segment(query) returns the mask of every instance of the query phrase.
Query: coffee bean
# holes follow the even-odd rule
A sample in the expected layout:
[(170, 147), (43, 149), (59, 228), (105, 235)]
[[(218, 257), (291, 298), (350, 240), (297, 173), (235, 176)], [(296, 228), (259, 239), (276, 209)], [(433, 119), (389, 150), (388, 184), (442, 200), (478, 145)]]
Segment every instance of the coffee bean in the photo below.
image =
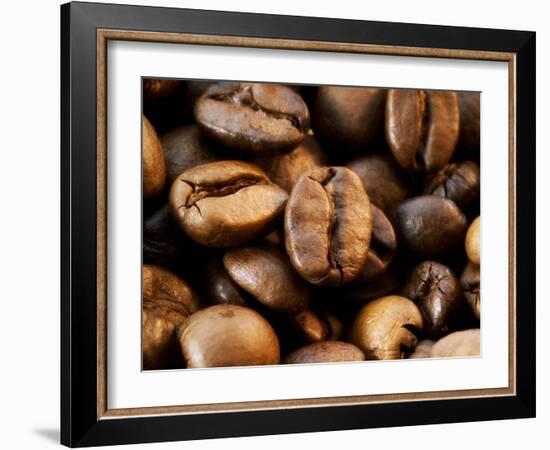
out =
[(355, 303), (364, 304), (373, 299), (398, 293), (402, 282), (398, 276), (390, 271), (386, 271), (377, 278), (371, 281), (363, 281), (362, 272), (351, 282), (344, 287), (344, 297)]
[(339, 152), (352, 153), (362, 149), (373, 143), (379, 134), (383, 133), (385, 103), (387, 91), (384, 89), (372, 88), (321, 86), (318, 90), (314, 110), (314, 129), (316, 133), (332, 152)]
[(466, 217), (453, 201), (435, 196), (418, 196), (405, 201), (395, 211), (394, 222), (398, 235), (404, 244), (413, 252), (426, 256), (438, 254), (453, 249), (463, 241), (467, 226)]
[(166, 97), (173, 93), (180, 84), (180, 80), (164, 79), (144, 79), (143, 84), (144, 96), (148, 99), (155, 100), (161, 98)]
[(386, 214), (391, 215), (396, 207), (406, 199), (411, 196), (410, 186), (407, 180), (407, 174), (394, 162), (392, 158), (385, 155), (376, 154), (359, 157), (346, 165), (359, 176), (368, 195), (370, 201), (385, 212)]
[(436, 341), (426, 339), (419, 342), (418, 343), (413, 353), (408, 357), (411, 359), (426, 358), (430, 358), (431, 350), (435, 342)]
[(328, 339), (330, 333), (330, 329), (320, 316), (314, 311), (310, 309), (307, 309), (291, 317), (291, 323), (306, 343), (310, 343), (319, 342)]
[(326, 341), (311, 344), (301, 348), (288, 355), (283, 362), (285, 364), (297, 364), (320, 363), (340, 362), (361, 361), (365, 361), (365, 356), (361, 350), (355, 346), (349, 343), (337, 341)]
[(171, 186), (173, 182), (181, 173), (198, 165), (216, 161), (222, 158), (212, 150), (213, 144), (207, 142), (201, 134), (199, 128), (195, 125), (185, 125), (177, 128), (165, 134), (161, 138), (161, 143), (163, 148), (166, 165), (166, 180), (168, 185)]
[(356, 277), (365, 263), (369, 248), (371, 232), (371, 217), (370, 202), (357, 175), (347, 168), (341, 167), (327, 167), (315, 169), (301, 177), (291, 192), (285, 212), (285, 244), (292, 263), (300, 275), (311, 283), (317, 285), (339, 285), (347, 283)]
[(429, 337), (440, 337), (448, 332), (448, 322), (462, 298), (459, 283), (455, 276), (449, 268), (435, 261), (425, 261), (414, 268), (403, 288), (401, 294), (414, 302), (422, 312), (425, 334)]
[(266, 171), (267, 174), (272, 181), (289, 193), (297, 182), (301, 175), (315, 168), (326, 164), (327, 160), (326, 156), (321, 148), (314, 138), (310, 136), (306, 136), (303, 142), (291, 152), (269, 158), (259, 158), (254, 162)]
[(372, 232), (368, 254), (365, 264), (355, 280), (364, 283), (370, 283), (381, 277), (387, 270), (393, 260), (396, 253), (397, 244), (395, 232), (391, 223), (383, 212), (371, 203)]
[(416, 305), (408, 299), (400, 296), (386, 296), (370, 302), (361, 309), (355, 318), (348, 336), (348, 340), (362, 350), (368, 360), (402, 359), (408, 356), (415, 348), (418, 341), (416, 335), (423, 327), (422, 315)]
[(176, 328), (183, 323), (193, 313), (200, 309), (201, 304), (196, 294), (187, 284), (172, 273), (158, 266), (150, 265), (143, 265), (143, 291), (142, 338), (143, 366), (144, 370), (168, 369), (180, 367), (182, 358), (176, 339)]
[(227, 247), (239, 245), (267, 232), (283, 212), (287, 198), (286, 192), (271, 182), (263, 171), (254, 165), (238, 161), (219, 161), (194, 167), (180, 174), (173, 184), (170, 193), (170, 206), (176, 221), (187, 235), (200, 244), (211, 247)]
[(425, 183), (424, 190), (424, 194), (428, 194), (446, 198), (455, 202), (458, 206), (462, 208), (474, 202), (479, 200), (480, 190), (480, 175), (479, 166), (471, 160), (459, 163), (450, 163), (436, 173), (428, 176)]
[(475, 264), (480, 265), (480, 217), (477, 217), (471, 224), (468, 229), (466, 234), (465, 245), (466, 253), (470, 261)]
[(178, 330), (178, 337), (185, 363), (187, 368), (264, 365), (271, 364), (278, 364), (280, 360), (280, 350), (278, 338), (270, 324), (258, 313), (252, 309), (230, 304), (210, 306), (192, 315)]
[(309, 110), (298, 93), (291, 89), (282, 85), (233, 83), (220, 83), (210, 87), (196, 103), (194, 112), (197, 123), (209, 137), (223, 145), (253, 155), (269, 155), (291, 151), (302, 141), (309, 127)]
[(470, 262), (466, 266), (461, 276), (460, 281), (464, 296), (465, 299), (477, 319), (480, 319), (480, 267)]
[(458, 139), (460, 118), (456, 93), (418, 90), (403, 90), (391, 89), (388, 93), (386, 108), (386, 137), (391, 150), (398, 163), (406, 169), (430, 172), (441, 168), (447, 164), (453, 155)]
[(458, 102), (460, 114), (460, 123), (459, 146), (473, 156), (477, 154), (479, 160), (480, 138), (480, 93), (464, 92), (458, 92)]
[(430, 357), (448, 357), (471, 356), (480, 356), (480, 329), (470, 329), (468, 330), (458, 331), (445, 336), (434, 344), (431, 351)]
[(273, 245), (252, 245), (228, 250), (223, 257), (224, 265), (232, 280), (259, 302), (277, 312), (297, 313), (305, 310), (309, 303), (310, 289), (294, 270), (286, 254)]
[(143, 173), (143, 197), (148, 200), (160, 193), (165, 183), (165, 162), (161, 144), (154, 128), (144, 115), (142, 121), (142, 151)]
[(231, 304), (243, 306), (248, 306), (247, 302), (239, 287), (230, 276), (225, 268), (221, 259), (215, 258), (208, 263), (206, 270), (206, 281), (205, 286), (208, 299), (212, 304)]
[(179, 251), (186, 246), (185, 237), (178, 229), (173, 219), (169, 206), (166, 202), (144, 219), (143, 230), (143, 254), (144, 262), (170, 266), (174, 263)]

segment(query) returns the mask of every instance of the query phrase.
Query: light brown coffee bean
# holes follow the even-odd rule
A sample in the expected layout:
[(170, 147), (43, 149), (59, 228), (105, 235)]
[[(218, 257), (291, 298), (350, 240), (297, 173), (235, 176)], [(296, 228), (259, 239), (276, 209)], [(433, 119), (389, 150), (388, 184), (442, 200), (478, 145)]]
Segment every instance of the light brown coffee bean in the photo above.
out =
[(272, 183), (261, 169), (251, 164), (239, 161), (219, 161), (194, 167), (180, 174), (174, 182), (170, 192), (170, 204), (173, 215), (181, 228), (190, 238), (203, 245), (211, 247), (228, 247), (240, 245), (267, 232), (274, 226), (276, 221), (283, 213), (287, 198), (286, 192)]
[(280, 350), (278, 338), (270, 324), (258, 313), (251, 309), (235, 305), (215, 305), (202, 310), (194, 314), (179, 328), (178, 337), (187, 368), (193, 368), (261, 365), (272, 364), (278, 364), (280, 360)]
[(285, 241), (287, 252), (294, 266), (300, 275), (312, 284), (321, 285), (339, 285), (347, 283), (356, 277), (365, 263), (369, 248), (372, 224), (370, 202), (358, 176), (349, 169), (342, 167), (325, 167), (315, 169), (301, 177), (291, 193), (285, 212)]

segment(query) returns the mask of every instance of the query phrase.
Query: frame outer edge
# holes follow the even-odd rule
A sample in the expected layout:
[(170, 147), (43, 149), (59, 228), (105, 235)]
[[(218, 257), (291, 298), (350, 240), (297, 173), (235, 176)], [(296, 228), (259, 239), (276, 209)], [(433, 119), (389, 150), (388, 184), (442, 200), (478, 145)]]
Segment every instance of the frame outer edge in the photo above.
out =
[(61, 65), (60, 70), (61, 75), (60, 98), (61, 124), (60, 135), (61, 141), (60, 164), (61, 181), (60, 185), (61, 195), (61, 234), (60, 238), (61, 268), (60, 275), (61, 295), (60, 340), (61, 338), (60, 379), (60, 443), (67, 446), (71, 444), (71, 392), (70, 381), (71, 377), (70, 360), (70, 261), (70, 165), (70, 131), (71, 127), (70, 116), (70, 4), (63, 4), (60, 8), (61, 33), (60, 40)]
[(517, 93), (516, 98), (516, 150), (517, 154), (516, 163), (517, 197), (523, 201), (517, 203), (517, 222), (516, 227), (518, 235), (521, 239), (521, 244), (517, 246), (516, 268), (517, 272), (517, 297), (523, 300), (517, 303), (517, 328), (522, 331), (517, 332), (517, 395), (526, 411), (525, 417), (536, 417), (536, 411), (536, 245), (536, 223), (534, 219), (536, 208), (536, 34), (532, 31), (517, 53), (516, 76)]

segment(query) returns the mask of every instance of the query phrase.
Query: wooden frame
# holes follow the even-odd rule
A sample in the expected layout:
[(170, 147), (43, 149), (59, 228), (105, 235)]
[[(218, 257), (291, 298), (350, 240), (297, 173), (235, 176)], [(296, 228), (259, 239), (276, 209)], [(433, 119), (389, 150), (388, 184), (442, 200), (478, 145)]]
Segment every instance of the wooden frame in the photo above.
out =
[[(534, 188), (535, 140), (535, 34), (528, 32), (476, 29), (327, 19), (82, 3), (62, 5), (62, 231), (62, 402), (62, 444), (80, 446), (343, 429), (526, 417), (535, 415), (535, 303), (534, 246), (535, 200)], [(509, 388), (494, 389), (293, 400), (118, 410), (108, 409), (106, 399), (106, 188), (106, 44), (108, 40), (128, 40), (267, 48), (491, 60), (508, 62), (510, 76), (509, 195), (510, 217), (509, 241), (510, 257)]]

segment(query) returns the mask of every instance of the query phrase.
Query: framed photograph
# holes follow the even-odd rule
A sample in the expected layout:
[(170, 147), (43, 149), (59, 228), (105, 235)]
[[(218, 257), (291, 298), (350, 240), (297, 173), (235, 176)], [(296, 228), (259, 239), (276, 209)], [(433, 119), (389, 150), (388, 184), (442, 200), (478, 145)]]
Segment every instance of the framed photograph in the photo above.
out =
[(61, 399), (61, 442), (72, 447), (535, 417), (535, 36), (532, 32), (71, 2), (61, 7), (62, 218)]

